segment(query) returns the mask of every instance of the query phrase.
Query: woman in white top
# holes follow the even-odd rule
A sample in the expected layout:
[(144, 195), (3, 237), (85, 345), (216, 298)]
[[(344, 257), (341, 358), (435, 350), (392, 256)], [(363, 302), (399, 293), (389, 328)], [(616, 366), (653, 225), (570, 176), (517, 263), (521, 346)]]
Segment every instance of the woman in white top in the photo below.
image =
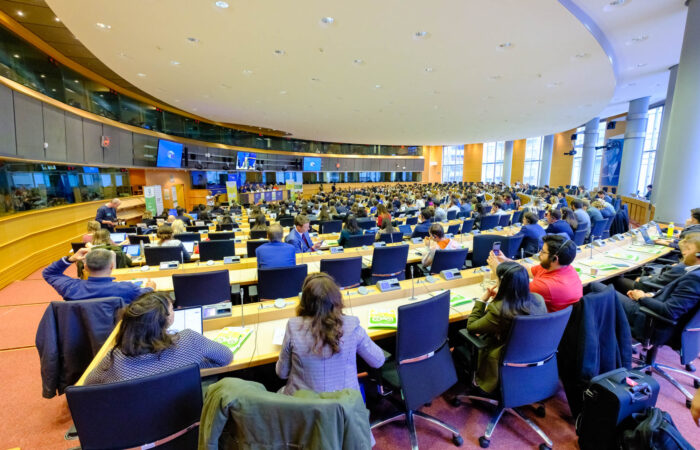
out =
[(429, 230), (429, 235), (425, 240), (427, 252), (423, 257), (422, 263), (426, 268), (431, 266), (435, 256), (435, 252), (438, 250), (452, 250), (461, 248), (461, 246), (458, 242), (446, 237), (442, 225), (438, 223), (433, 223)]

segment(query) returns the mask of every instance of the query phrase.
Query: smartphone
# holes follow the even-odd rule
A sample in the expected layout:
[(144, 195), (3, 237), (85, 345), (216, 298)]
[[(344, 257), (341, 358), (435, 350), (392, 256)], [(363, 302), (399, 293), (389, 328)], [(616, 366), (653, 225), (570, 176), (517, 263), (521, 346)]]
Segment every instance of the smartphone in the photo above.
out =
[(501, 242), (499, 241), (493, 243), (492, 250), (495, 255), (500, 255), (500, 252)]

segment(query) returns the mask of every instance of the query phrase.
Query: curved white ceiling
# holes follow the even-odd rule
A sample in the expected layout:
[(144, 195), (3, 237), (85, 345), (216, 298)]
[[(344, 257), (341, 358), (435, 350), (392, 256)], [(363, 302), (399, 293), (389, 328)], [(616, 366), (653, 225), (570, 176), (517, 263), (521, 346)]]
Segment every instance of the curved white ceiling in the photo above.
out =
[[(212, 0), (46, 0), (55, 13), (91, 52), (129, 82), (170, 104), (216, 121), (246, 124), (288, 131), (300, 139), (373, 144), (457, 144), (542, 135), (572, 128), (592, 118), (608, 104), (616, 88), (612, 66), (600, 46), (582, 24), (555, 0), (493, 0), (478, 2), (451, 0), (437, 3), (411, 0), (332, 2), (317, 0), (298, 2), (261, 0), (252, 2), (228, 0), (229, 8), (219, 9)], [(323, 24), (323, 17), (333, 17), (333, 24)], [(423, 38), (414, 35), (422, 30), (428, 33)]]

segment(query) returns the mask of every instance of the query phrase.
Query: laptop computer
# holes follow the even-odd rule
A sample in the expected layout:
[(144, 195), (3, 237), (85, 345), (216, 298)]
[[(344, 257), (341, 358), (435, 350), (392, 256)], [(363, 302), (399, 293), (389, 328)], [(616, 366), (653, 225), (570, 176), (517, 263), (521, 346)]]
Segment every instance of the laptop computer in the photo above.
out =
[(135, 258), (140, 256), (140, 245), (136, 244), (132, 244), (134, 245), (127, 245), (123, 247), (125, 253), (129, 255), (131, 258)]
[(184, 241), (182, 243), (184, 247), (187, 251), (189, 253), (193, 253), (194, 251), (195, 242), (193, 241)]
[(646, 228), (644, 227), (640, 227), (639, 229), (644, 240), (645, 244), (649, 245), (653, 245), (655, 243), (654, 242), (649, 235), (649, 234)]
[(168, 333), (173, 334), (177, 333), (185, 329), (189, 329), (201, 334), (203, 333), (203, 327), (202, 306), (195, 307), (191, 307), (178, 309), (174, 309), (174, 319), (172, 324), (168, 329)]
[(193, 218), (191, 219), (197, 220), (198, 218), (198, 213), (190, 213), (190, 216)]
[(110, 233), (110, 237), (113, 242), (115, 243), (119, 243), (124, 242), (127, 238), (126, 233)]

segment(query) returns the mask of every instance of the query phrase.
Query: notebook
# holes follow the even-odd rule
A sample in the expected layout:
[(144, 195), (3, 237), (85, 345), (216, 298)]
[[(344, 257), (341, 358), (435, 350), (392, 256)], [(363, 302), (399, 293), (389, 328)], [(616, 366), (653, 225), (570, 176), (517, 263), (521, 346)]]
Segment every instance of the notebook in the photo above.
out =
[(252, 328), (242, 327), (225, 327), (217, 333), (213, 340), (226, 346), (235, 354), (241, 347), (253, 331)]
[(397, 315), (397, 311), (393, 309), (370, 309), (369, 314), (369, 329), (391, 329), (396, 330), (398, 321)]

